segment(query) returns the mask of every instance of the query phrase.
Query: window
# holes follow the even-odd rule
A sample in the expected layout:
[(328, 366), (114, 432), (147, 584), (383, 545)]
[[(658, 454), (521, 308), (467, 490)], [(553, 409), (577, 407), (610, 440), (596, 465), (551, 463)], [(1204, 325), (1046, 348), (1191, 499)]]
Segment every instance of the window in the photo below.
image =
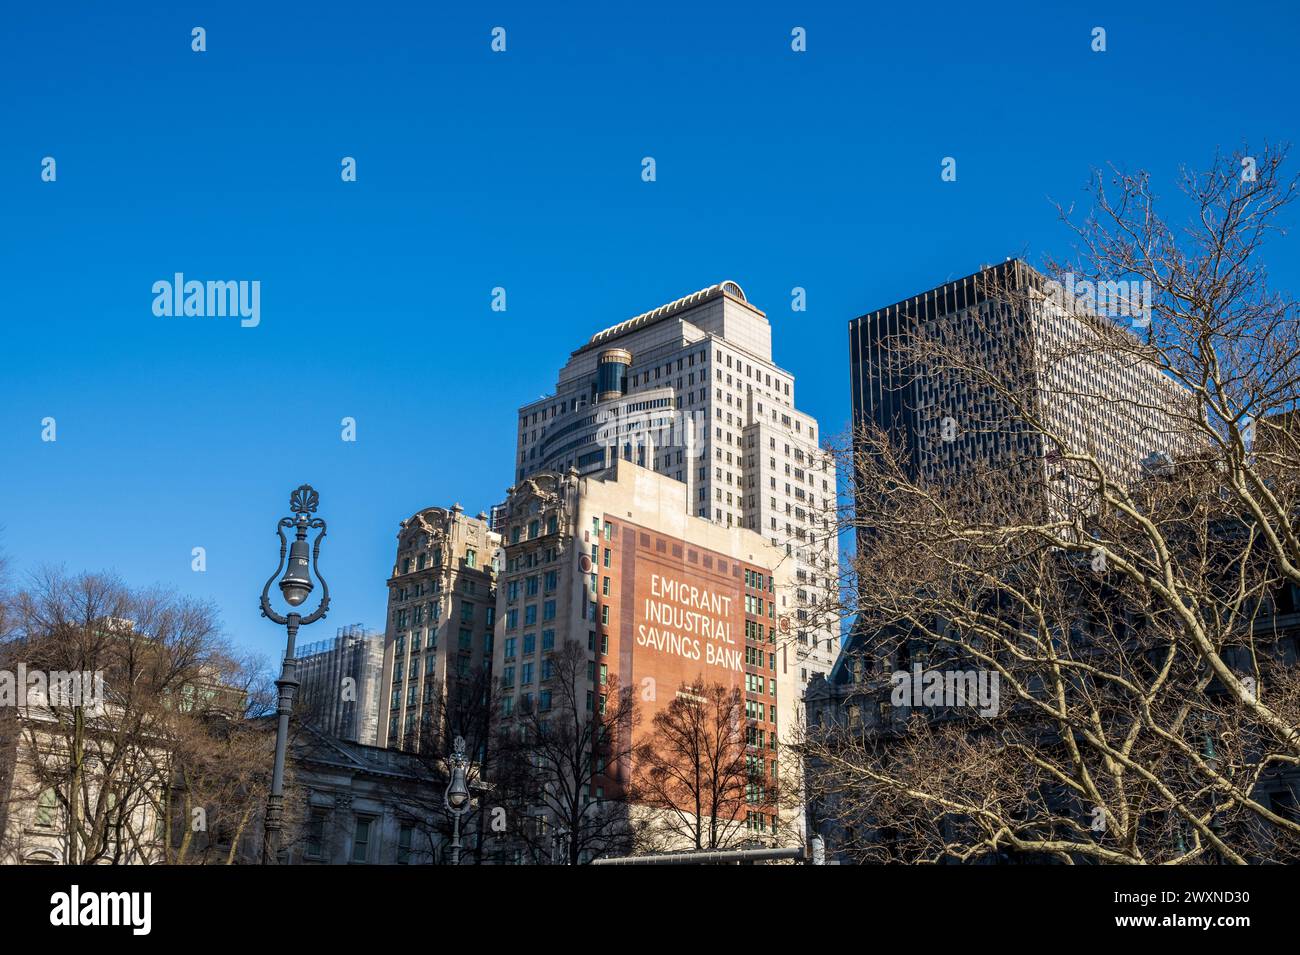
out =
[(306, 855), (313, 858), (321, 858), (324, 854), (324, 834), (326, 819), (326, 811), (322, 809), (312, 809), (307, 829), (307, 837), (305, 851)]
[(476, 568), (476, 551), (472, 549), (467, 549), (466, 552), (465, 563), (468, 568)]
[(371, 837), (372, 817), (357, 816), (355, 824), (351, 861), (355, 863), (367, 863), (369, 858), (369, 845)]
[(54, 817), (57, 804), (57, 800), (54, 788), (43, 790), (39, 798), (36, 816), (36, 825), (45, 828), (52, 827), (54, 823)]
[(401, 865), (408, 865), (410, 862), (410, 856), (413, 833), (413, 827), (410, 825), (402, 825), (399, 831), (399, 835), (396, 864)]
[(542, 630), (542, 650), (546, 651), (554, 649), (555, 635), (555, 630)]
[(523, 636), (523, 655), (532, 655), (536, 649), (536, 634), (528, 633)]

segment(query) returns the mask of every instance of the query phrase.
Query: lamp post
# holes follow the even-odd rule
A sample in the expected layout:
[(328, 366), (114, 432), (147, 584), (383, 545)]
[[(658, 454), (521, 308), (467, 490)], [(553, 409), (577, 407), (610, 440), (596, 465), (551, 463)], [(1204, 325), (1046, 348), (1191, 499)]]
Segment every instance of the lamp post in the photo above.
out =
[[(278, 693), (278, 720), (272, 780), (267, 802), (261, 864), (278, 864), (280, 860), (283, 800), (283, 782), (289, 723), (295, 693), (299, 684), (296, 674), (295, 644), (298, 628), (325, 617), (329, 604), (328, 585), (319, 572), (318, 559), (320, 544), (326, 532), (325, 520), (310, 516), (317, 510), (319, 495), (310, 485), (304, 484), (291, 493), (290, 510), (296, 516), (280, 518), (276, 530), (281, 542), (279, 564), (264, 586), (260, 599), (261, 615), (287, 628), (287, 644), (280, 677), (276, 682)], [(283, 569), (283, 574), (278, 585), (285, 601), (292, 609), (302, 605), (314, 589), (310, 574), (314, 572), (322, 587), (322, 596), (318, 607), (305, 618), (293, 609), (285, 616), (272, 609), (269, 597), (270, 586)], [(318, 534), (309, 552), (306, 534), (313, 529), (320, 529)], [(295, 538), (290, 546), (285, 535), (285, 528), (294, 528)]]
[(467, 811), (470, 797), (466, 775), (467, 760), (465, 754), (465, 742), (462, 736), (455, 736), (453, 751), (450, 758), (450, 779), (444, 794), (444, 802), (453, 819), (453, 837), (451, 845), (451, 865), (458, 865), (460, 858), (460, 817)]

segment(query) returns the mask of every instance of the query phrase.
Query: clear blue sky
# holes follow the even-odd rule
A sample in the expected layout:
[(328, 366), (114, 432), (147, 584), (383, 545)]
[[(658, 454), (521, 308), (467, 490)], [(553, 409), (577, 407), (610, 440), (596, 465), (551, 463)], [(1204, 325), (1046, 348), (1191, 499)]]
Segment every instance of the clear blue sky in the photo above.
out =
[[(461, 502), (471, 514), (501, 499), (512, 478), (515, 407), (551, 389), (558, 366), (593, 331), (728, 277), (771, 317), (776, 360), (796, 375), (797, 401), (831, 433), (848, 423), (847, 319), (1009, 255), (1069, 251), (1048, 199), (1077, 200), (1091, 166), (1113, 161), (1150, 168), (1168, 193), (1179, 163), (1205, 164), (1217, 146), (1297, 140), (1295, 4), (1123, 3), (698, 4), (562, 5), (303, 4), (161, 3), (147, 13), (117, 3), (9, 4), (0, 45), (0, 318), (0, 543), (22, 574), (45, 562), (117, 571), (134, 584), (164, 583), (215, 600), (233, 639), (275, 657), (282, 631), (257, 616), (257, 595), (277, 556), (273, 527), (298, 483), (316, 485), (330, 529), (322, 558), (335, 609), (302, 637), (316, 641), (352, 620), (381, 627), (397, 522), (421, 507)], [(190, 278), (260, 280), (261, 326), (245, 330), (236, 319), (155, 317), (151, 284), (180, 270)], [(1272, 248), (1274, 278), (1294, 290), (1300, 273), (1294, 242)], [(940, 182), (941, 157), (957, 158), (958, 182)], [(790, 311), (791, 287), (807, 288), (808, 312)], [(507, 53), (489, 51), (492, 27), (507, 28)], [(356, 157), (358, 182), (340, 181), (341, 157)], [(339, 440), (343, 416), (358, 420), (358, 442)], [(790, 51), (792, 27), (807, 28), (808, 52)], [(190, 571), (192, 547), (207, 548), (207, 573)], [(191, 27), (207, 29), (207, 53), (191, 52)], [(658, 182), (641, 182), (641, 157), (656, 158)], [(507, 288), (507, 312), (489, 310), (492, 287)], [(1090, 51), (1092, 27), (1107, 29), (1107, 53)], [(57, 182), (40, 181), (42, 157), (56, 158)], [(43, 417), (57, 419), (57, 442), (41, 442)]]

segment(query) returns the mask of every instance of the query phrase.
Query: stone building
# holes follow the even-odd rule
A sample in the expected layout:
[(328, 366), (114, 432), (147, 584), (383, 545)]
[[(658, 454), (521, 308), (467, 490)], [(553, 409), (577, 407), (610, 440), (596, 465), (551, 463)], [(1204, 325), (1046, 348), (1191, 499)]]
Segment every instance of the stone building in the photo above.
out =
[[(689, 514), (686, 483), (615, 457), (608, 468), (584, 474), (543, 472), (527, 477), (510, 490), (506, 505), (504, 560), (497, 591), (497, 631), (493, 667), (504, 720), (521, 709), (546, 714), (561, 696), (585, 702), (588, 713), (604, 713), (612, 685), (631, 690), (639, 701), (641, 734), (649, 731), (653, 718), (697, 678), (739, 689), (745, 699), (747, 755), (763, 776), (777, 780), (786, 737), (799, 723), (801, 684), (796, 646), (779, 638), (792, 629), (797, 587), (785, 550), (753, 531)], [(758, 793), (747, 810), (746, 827), (755, 839), (802, 838), (791, 826), (794, 818)], [(574, 690), (558, 693), (551, 658), (571, 640), (587, 655), (586, 669)], [(630, 762), (608, 765), (592, 779), (590, 797), (597, 800), (621, 797), (633, 770)]]
[(587, 474), (602, 471), (621, 458), (678, 482), (685, 491), (673, 505), (706, 522), (753, 531), (787, 555), (796, 585), (789, 614), (792, 626), (781, 642), (790, 644), (795, 674), (804, 682), (829, 670), (839, 648), (839, 618), (833, 610), (839, 578), (836, 514), (837, 487), (834, 461), (819, 445), (818, 421), (795, 407), (794, 375), (773, 362), (771, 324), (735, 282), (724, 281), (601, 330), (572, 352), (559, 374), (554, 393), (520, 407), (517, 419), (516, 483), (545, 471)]
[(298, 654), (299, 688), (294, 710), (300, 719), (308, 720), (326, 735), (367, 745), (375, 745), (378, 737), (380, 700), (384, 654), (384, 634), (368, 632), (360, 623), (338, 628), (337, 637), (302, 647)]
[(449, 509), (429, 507), (401, 522), (395, 563), (388, 581), (389, 597), (384, 643), (381, 712), (377, 745), (414, 751), (441, 731), (440, 710), (446, 700), (481, 680), (480, 672), (491, 665), (496, 608), (496, 574), (502, 537), (489, 529), (486, 514), (467, 518), (458, 504)]
[(286, 863), (310, 865), (418, 865), (444, 862), (445, 819), (436, 799), (446, 781), (430, 773), (427, 765), (413, 754), (330, 737), (310, 728), (304, 728), (293, 741), (294, 797), (300, 804), (300, 821), (296, 832), (286, 842)]

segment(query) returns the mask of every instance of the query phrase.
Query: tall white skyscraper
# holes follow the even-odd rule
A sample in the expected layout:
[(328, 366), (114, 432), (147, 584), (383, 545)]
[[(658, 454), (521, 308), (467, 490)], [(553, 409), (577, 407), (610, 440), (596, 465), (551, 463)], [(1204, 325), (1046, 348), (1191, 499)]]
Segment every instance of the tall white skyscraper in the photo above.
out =
[(684, 483), (691, 514), (719, 524), (752, 529), (784, 551), (793, 564), (799, 604), (783, 637), (797, 648), (802, 681), (829, 670), (838, 651), (838, 622), (824, 611), (836, 594), (838, 565), (835, 530), (836, 478), (833, 459), (818, 446), (818, 421), (794, 407), (794, 376), (773, 362), (769, 321), (735, 282), (725, 281), (601, 330), (572, 353), (560, 372), (554, 393), (519, 408), (516, 477), (518, 481), (543, 471), (593, 473), (620, 457)]

